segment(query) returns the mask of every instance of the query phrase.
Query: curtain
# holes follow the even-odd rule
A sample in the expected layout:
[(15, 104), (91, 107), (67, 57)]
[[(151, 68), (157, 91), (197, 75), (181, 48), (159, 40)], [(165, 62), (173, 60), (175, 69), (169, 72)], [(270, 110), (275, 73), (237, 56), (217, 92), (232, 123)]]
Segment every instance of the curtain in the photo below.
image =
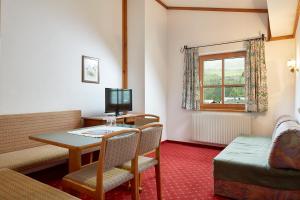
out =
[(265, 57), (265, 48), (263, 39), (257, 39), (251, 40), (246, 42), (247, 55), (246, 55), (245, 78), (245, 91), (247, 100), (246, 107), (246, 112), (264, 112), (268, 110), (268, 103), (267, 80), (266, 72)]
[(200, 110), (200, 90), (199, 69), (199, 53), (198, 48), (192, 48), (190, 49), (185, 49), (184, 52), (184, 70), (183, 83), (182, 104), (182, 108), (188, 110)]

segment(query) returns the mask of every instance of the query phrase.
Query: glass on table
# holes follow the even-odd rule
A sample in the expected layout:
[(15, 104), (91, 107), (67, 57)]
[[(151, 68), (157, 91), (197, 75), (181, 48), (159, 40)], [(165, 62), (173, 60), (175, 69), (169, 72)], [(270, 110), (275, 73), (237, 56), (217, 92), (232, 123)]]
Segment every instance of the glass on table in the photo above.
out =
[(106, 126), (115, 126), (116, 124), (116, 117), (114, 116), (107, 116), (106, 119)]

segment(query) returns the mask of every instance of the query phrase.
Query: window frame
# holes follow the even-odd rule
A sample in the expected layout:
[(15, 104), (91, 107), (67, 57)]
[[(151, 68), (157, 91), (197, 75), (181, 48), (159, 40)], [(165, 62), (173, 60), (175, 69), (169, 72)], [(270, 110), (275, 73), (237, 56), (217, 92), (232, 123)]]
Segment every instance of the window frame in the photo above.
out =
[[(226, 87), (245, 87), (245, 84), (224, 84), (224, 80), (225, 70), (224, 61), (225, 59), (236, 58), (242, 58), (242, 57), (246, 59), (246, 51), (237, 51), (239, 52), (234, 52), (224, 53), (214, 54), (199, 56), (199, 68), (200, 90), (200, 110), (207, 111), (217, 111), (238, 112), (245, 112), (245, 104), (224, 104), (225, 88)], [(222, 81), (221, 85), (213, 85), (205, 86), (203, 85), (204, 71), (203, 66), (204, 68), (204, 62), (211, 60), (222, 60)], [(207, 104), (203, 102), (204, 100), (204, 88), (220, 88), (221, 86), (222, 93), (221, 100), (221, 104)]]

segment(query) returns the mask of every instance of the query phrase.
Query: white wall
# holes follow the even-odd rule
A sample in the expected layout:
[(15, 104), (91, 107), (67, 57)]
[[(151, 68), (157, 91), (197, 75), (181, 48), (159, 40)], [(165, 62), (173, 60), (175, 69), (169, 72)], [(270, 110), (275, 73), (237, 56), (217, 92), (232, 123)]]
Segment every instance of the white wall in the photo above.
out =
[(166, 136), (167, 128), (166, 124), (167, 112), (167, 47), (167, 10), (155, 1), (151, 0), (152, 1), (146, 0), (146, 8), (145, 15), (146, 13), (145, 34), (145, 112), (155, 114), (160, 116), (161, 121), (164, 125), (164, 129), (162, 139), (164, 140), (168, 137)]
[(133, 111), (143, 113), (145, 112), (145, 0), (128, 0), (128, 87), (133, 89)]
[[(193, 111), (186, 111), (181, 108), (182, 78), (183, 74), (183, 54), (178, 50), (185, 45), (192, 46), (202, 44), (209, 44), (219, 42), (228, 41), (252, 37), (256, 37), (261, 33), (267, 33), (267, 14), (243, 13), (205, 12), (177, 11), (168, 11), (168, 107), (167, 109), (168, 139), (175, 140), (190, 141), (192, 137), (192, 120), (191, 115)], [(276, 42), (267, 43), (266, 48), (266, 60), (268, 67), (269, 99), (270, 109), (265, 116), (259, 115), (257, 116), (253, 115), (254, 119), (252, 124), (253, 134), (262, 135), (271, 135), (274, 121), (280, 114), (288, 113), (293, 114), (293, 105), (294, 87), (291, 73), (286, 68), (286, 61), (294, 55), (293, 41), (281, 41)], [(201, 49), (199, 54), (204, 54), (242, 50), (245, 47), (241, 44), (227, 45)]]
[(167, 103), (167, 21), (167, 10), (155, 1), (149, 0), (128, 0), (128, 49), (129, 53), (128, 60), (129, 88), (133, 88), (133, 110), (136, 112), (144, 112), (159, 115), (164, 126), (164, 130), (162, 140), (166, 139)]
[(295, 74), (290, 72), (287, 67), (287, 61), (290, 59), (295, 57), (295, 40), (291, 39), (292, 40), (284, 40), (269, 42), (266, 43), (266, 59), (267, 71), (269, 102), (269, 109), (267, 113), (263, 114), (253, 114), (253, 123), (252, 125), (253, 133), (259, 135), (271, 135), (273, 130), (276, 119), (281, 115), (285, 114), (294, 115), (295, 81)]
[[(121, 26), (121, 4), (119, 0), (42, 0), (28, 0), (24, 1), (16, 0), (2, 0), (1, 40), (2, 40), (0, 67), (0, 114), (9, 113), (20, 113), (49, 111), (73, 109), (80, 109), (86, 114), (104, 112), (104, 87), (121, 87), (121, 62), (122, 50), (121, 41), (122, 37)], [(100, 84), (81, 83), (81, 55), (96, 57), (100, 59)]]
[[(296, 74), (296, 79), (295, 96), (295, 115), (297, 118), (299, 122), (300, 120), (300, 74), (298, 71)], [(297, 66), (299, 69), (300, 65), (300, 25), (298, 25), (296, 35), (296, 56)]]
[[(4, 86), (4, 82), (1, 78), (1, 74), (5, 73), (4, 72), (3, 68), (1, 64), (2, 58), (2, 24), (3, 16), (2, 18), (3, 10), (2, 12), (3, 7), (2, 4), (2, 0), (0, 0), (0, 92), (3, 91)], [(3, 111), (4, 107), (4, 102), (2, 97), (1, 99), (1, 92), (0, 95), (0, 114), (2, 109)]]

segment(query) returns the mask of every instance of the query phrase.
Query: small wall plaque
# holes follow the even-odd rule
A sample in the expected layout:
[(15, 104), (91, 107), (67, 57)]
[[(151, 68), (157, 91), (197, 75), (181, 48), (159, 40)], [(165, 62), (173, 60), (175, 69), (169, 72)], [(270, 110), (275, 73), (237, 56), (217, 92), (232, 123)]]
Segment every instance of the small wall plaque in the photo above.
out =
[(87, 56), (82, 56), (82, 82), (89, 83), (94, 83), (99, 84), (100, 80), (99, 79), (99, 60), (100, 59)]

